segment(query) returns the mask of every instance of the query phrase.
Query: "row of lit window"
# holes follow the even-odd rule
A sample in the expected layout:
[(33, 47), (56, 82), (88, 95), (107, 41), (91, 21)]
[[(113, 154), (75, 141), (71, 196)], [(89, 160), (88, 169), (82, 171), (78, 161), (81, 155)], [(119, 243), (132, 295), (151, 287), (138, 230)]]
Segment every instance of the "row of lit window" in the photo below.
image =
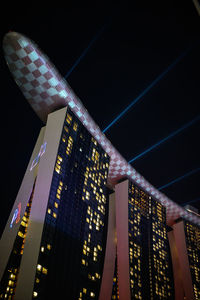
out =
[[(61, 181), (59, 181), (59, 183), (56, 194), (56, 198), (60, 200), (61, 198), (61, 194), (63, 187), (63, 182)], [(55, 218), (57, 218), (57, 213), (50, 208), (48, 208), (47, 212)], [(59, 203), (57, 201), (59, 200), (55, 201), (54, 202), (54, 208), (58, 209)]]
[(96, 279), (100, 279), (101, 278), (100, 274), (96, 273), (95, 274), (95, 275), (88, 274), (88, 278), (93, 281), (96, 281)]
[[(154, 251), (153, 257), (154, 263), (159, 264), (157, 265), (161, 264), (160, 265), (164, 270), (164, 268), (168, 268), (168, 264), (166, 260), (165, 261), (164, 263), (163, 261), (159, 259), (159, 256), (155, 254), (155, 253)], [(163, 253), (163, 255), (167, 256), (167, 252), (164, 250), (160, 250), (161, 253)]]
[(83, 294), (88, 294), (91, 298), (95, 298), (95, 293), (91, 291), (89, 291), (85, 288), (84, 287), (80, 293), (79, 298), (78, 300), (82, 300)]
[(96, 227), (96, 230), (99, 230), (100, 228), (100, 226), (104, 226), (104, 224), (102, 220), (101, 219), (100, 214), (98, 214), (95, 210), (94, 212), (94, 216), (95, 214), (96, 218), (94, 217), (93, 219), (93, 208), (92, 210), (90, 206), (88, 206), (87, 213), (90, 216), (86, 217), (86, 222), (89, 223), (89, 229), (92, 229), (92, 223), (94, 223)]
[(70, 155), (72, 150), (73, 144), (73, 138), (70, 136), (69, 136), (67, 145), (66, 150), (66, 154), (69, 155)]
[(49, 208), (48, 208), (47, 212), (49, 212), (47, 213), (51, 215), (51, 213), (53, 217), (56, 218), (57, 218), (57, 214), (54, 212)]
[(91, 160), (92, 159), (96, 164), (99, 160), (99, 156), (100, 158), (99, 152), (94, 148), (93, 148)]
[(55, 171), (59, 174), (60, 174), (61, 170), (62, 156), (61, 158), (58, 154), (56, 163), (55, 167)]
[(68, 113), (67, 112), (66, 118), (66, 122), (70, 125), (72, 120), (72, 116)]
[(167, 239), (166, 228), (164, 227), (163, 226), (162, 230), (158, 227), (160, 227), (158, 223), (157, 224), (154, 222), (152, 222), (152, 231), (156, 233), (158, 235), (165, 239)]
[(37, 271), (41, 272), (46, 275), (47, 275), (48, 271), (48, 269), (44, 267), (41, 266), (43, 265), (38, 264), (37, 267)]
[[(47, 244), (46, 247), (47, 250), (51, 250), (51, 245), (49, 244)], [(41, 252), (45, 252), (45, 247), (43, 246), (41, 246)]]
[(155, 251), (163, 248), (164, 246), (164, 241), (159, 239), (158, 238), (157, 242), (153, 242), (153, 250), (155, 250)]
[(197, 286), (194, 282), (193, 286), (195, 298), (196, 300), (200, 299), (200, 289), (199, 284), (197, 288)]
[(130, 232), (129, 231), (129, 236), (130, 238), (134, 236), (135, 237), (137, 237), (141, 235), (141, 233), (138, 227), (138, 230), (133, 232), (133, 234)]
[[(100, 187), (102, 185), (101, 180), (101, 175), (100, 177), (98, 172), (94, 172), (95, 170), (95, 168), (92, 170), (94, 170), (92, 173), (92, 171), (90, 172), (86, 170), (85, 175), (84, 173), (86, 182), (87, 182), (88, 178), (91, 178), (94, 182), (95, 183)], [(106, 173), (105, 176), (104, 175), (103, 179), (106, 179)], [(94, 189), (94, 195), (96, 191)]]
[[(98, 211), (99, 211), (103, 214), (105, 214), (105, 209), (104, 205), (106, 202), (106, 198), (102, 193), (102, 195), (101, 197), (99, 193), (96, 193), (96, 190), (95, 188), (94, 190), (96, 194), (95, 197), (95, 198), (100, 205), (97, 206)], [(86, 190), (85, 186), (83, 189), (83, 191), (82, 200), (85, 201), (85, 199), (89, 201), (90, 199), (90, 192)], [(87, 185), (87, 183), (85, 179), (84, 185)], [(102, 203), (103, 201), (103, 205)]]
[[(129, 191), (132, 196), (129, 203), (133, 205), (134, 204), (139, 207), (143, 210), (147, 212), (151, 213), (151, 203), (150, 201), (151, 197), (150, 197), (144, 192), (138, 188), (136, 186), (135, 189), (133, 183), (130, 188)], [(154, 203), (152, 203), (153, 205), (153, 214), (156, 215), (156, 210), (157, 208), (157, 215), (158, 219), (162, 222), (165, 221), (165, 217), (163, 214), (163, 205), (156, 201), (155, 205), (157, 206), (155, 208)], [(134, 193), (137, 195), (138, 194), (140, 194), (140, 197), (133, 197)]]
[(64, 182), (60, 181), (57, 189), (56, 198), (59, 199), (61, 198), (61, 194), (63, 187), (63, 183)]

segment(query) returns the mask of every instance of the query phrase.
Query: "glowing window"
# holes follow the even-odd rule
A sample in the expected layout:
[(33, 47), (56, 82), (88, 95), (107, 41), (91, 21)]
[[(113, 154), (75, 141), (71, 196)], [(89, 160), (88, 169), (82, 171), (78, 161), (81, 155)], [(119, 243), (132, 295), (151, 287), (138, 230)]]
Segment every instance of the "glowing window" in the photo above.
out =
[(8, 286), (12, 286), (10, 287), (14, 286), (14, 282), (11, 280), (9, 280), (8, 285)]
[(38, 294), (35, 290), (33, 293), (33, 296), (34, 298), (38, 296)]
[(68, 126), (64, 126), (64, 130), (68, 133), (69, 131), (67, 127)]
[(99, 279), (100, 279), (100, 274), (96, 273), (95, 272), (95, 277)]
[(90, 291), (90, 295), (93, 299), (95, 297), (95, 293), (91, 292)]
[(39, 263), (37, 266), (37, 270), (40, 271), (42, 270), (42, 267)]
[(21, 225), (24, 227), (27, 227), (27, 224), (23, 221), (21, 221)]
[(49, 244), (47, 244), (47, 249), (50, 250), (51, 249), (51, 245)]
[(46, 275), (48, 271), (47, 269), (43, 267), (42, 269), (42, 273)]
[(23, 238), (24, 238), (24, 234), (20, 231), (18, 232), (18, 236), (22, 237)]
[(10, 277), (13, 281), (16, 277), (14, 274), (11, 274)]
[(73, 128), (74, 131), (77, 131), (78, 125), (75, 121), (74, 123)]

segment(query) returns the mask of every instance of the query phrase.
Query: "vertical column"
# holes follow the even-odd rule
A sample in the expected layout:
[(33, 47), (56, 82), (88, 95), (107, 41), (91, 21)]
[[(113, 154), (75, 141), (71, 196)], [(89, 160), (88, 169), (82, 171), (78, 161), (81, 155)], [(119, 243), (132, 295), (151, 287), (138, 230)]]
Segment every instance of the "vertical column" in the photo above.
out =
[(33, 295), (33, 289), (38, 257), (40, 249), (41, 238), (42, 234), (48, 201), (52, 178), (60, 140), (64, 120), (66, 113), (66, 107), (60, 110), (50, 114), (48, 117), (46, 128), (44, 136), (44, 140), (47, 144), (45, 154), (41, 158), (38, 167), (38, 171), (34, 194), (32, 202), (32, 206), (29, 221), (29, 223), (23, 255), (21, 263), (15, 296), (15, 300), (31, 300)]
[(99, 300), (111, 299), (112, 294), (112, 290), (114, 271), (115, 266), (116, 248), (116, 228), (115, 201), (115, 193), (114, 193), (109, 196), (109, 206), (108, 227), (105, 257), (103, 273), (102, 278)]
[(168, 237), (170, 248), (171, 255), (172, 259), (173, 272), (174, 280), (175, 300), (180, 300), (184, 299), (184, 293), (182, 276), (181, 271), (178, 254), (176, 246), (175, 241), (173, 230), (169, 232), (168, 233)]
[[(187, 300), (192, 300), (196, 299), (194, 297), (192, 281), (190, 270), (189, 262), (188, 258), (186, 242), (185, 238), (184, 225), (183, 221), (180, 222), (173, 225), (173, 227), (174, 239), (177, 251), (179, 262), (181, 273), (183, 285), (183, 287), (185, 294)], [(172, 253), (172, 260), (174, 259), (174, 255)], [(173, 261), (173, 266), (176, 262)]]
[(129, 262), (129, 247), (128, 224), (128, 180), (124, 181), (124, 182), (117, 184), (115, 188), (116, 206), (116, 219), (117, 241), (117, 255), (118, 273), (119, 295), (120, 300), (131, 300), (130, 293), (130, 285)]

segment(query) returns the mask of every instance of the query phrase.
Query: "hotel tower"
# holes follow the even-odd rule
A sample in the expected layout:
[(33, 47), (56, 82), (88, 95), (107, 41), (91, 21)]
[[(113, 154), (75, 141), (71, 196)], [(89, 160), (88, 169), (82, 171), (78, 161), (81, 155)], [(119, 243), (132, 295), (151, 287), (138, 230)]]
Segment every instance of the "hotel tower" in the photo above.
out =
[(41, 129), (14, 204), (0, 241), (0, 299), (16, 300), (51, 299), (85, 300), (90, 299), (108, 300), (115, 299), (125, 300), (138, 299), (150, 300), (165, 299), (200, 299), (200, 218), (179, 206), (154, 187), (130, 165), (113, 146), (93, 120), (78, 97), (35, 43), (28, 38), (16, 32), (10, 32), (4, 36), (3, 46), (6, 61), (14, 79), (32, 108), (45, 125)]

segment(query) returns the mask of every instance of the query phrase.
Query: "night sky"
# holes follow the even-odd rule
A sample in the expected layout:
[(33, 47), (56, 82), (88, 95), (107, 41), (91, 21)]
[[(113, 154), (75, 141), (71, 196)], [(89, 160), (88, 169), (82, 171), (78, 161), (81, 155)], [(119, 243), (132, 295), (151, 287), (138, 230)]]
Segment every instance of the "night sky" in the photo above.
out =
[[(63, 6), (55, 3), (44, 9), (35, 4), (28, 4), (25, 12), (20, 13), (21, 7), (13, 8), (11, 13), (7, 13), (6, 19), (1, 27), (1, 44), (4, 34), (11, 30), (19, 32), (34, 40), (55, 65), (64, 77), (86, 48), (90, 45), (86, 54), (67, 79), (69, 84), (102, 130), (146, 88), (181, 55), (187, 51), (186, 55), (135, 105), (117, 122), (105, 134), (117, 149), (128, 161), (195, 118), (200, 115), (199, 105), (200, 94), (200, 18), (192, 1), (187, 1), (139, 1), (134, 1), (131, 6), (124, 1), (118, 4), (105, 4), (100, 1), (89, 6), (75, 1), (69, 1)], [(2, 193), (0, 211), (1, 215), (0, 228), (0, 235), (5, 225), (19, 188), (42, 124), (27, 102), (11, 76), (4, 59), (1, 45), (0, 54), (1, 96), (1, 134), (2, 166), (1, 189)], [(199, 141), (200, 120), (188, 128), (137, 160), (132, 164), (134, 168), (156, 187), (160, 187), (174, 179), (200, 167), (200, 145)], [(180, 204), (197, 199), (192, 205), (200, 209), (200, 170), (182, 180), (162, 190), (169, 198)], [(96, 41), (91, 45), (91, 40)]]

